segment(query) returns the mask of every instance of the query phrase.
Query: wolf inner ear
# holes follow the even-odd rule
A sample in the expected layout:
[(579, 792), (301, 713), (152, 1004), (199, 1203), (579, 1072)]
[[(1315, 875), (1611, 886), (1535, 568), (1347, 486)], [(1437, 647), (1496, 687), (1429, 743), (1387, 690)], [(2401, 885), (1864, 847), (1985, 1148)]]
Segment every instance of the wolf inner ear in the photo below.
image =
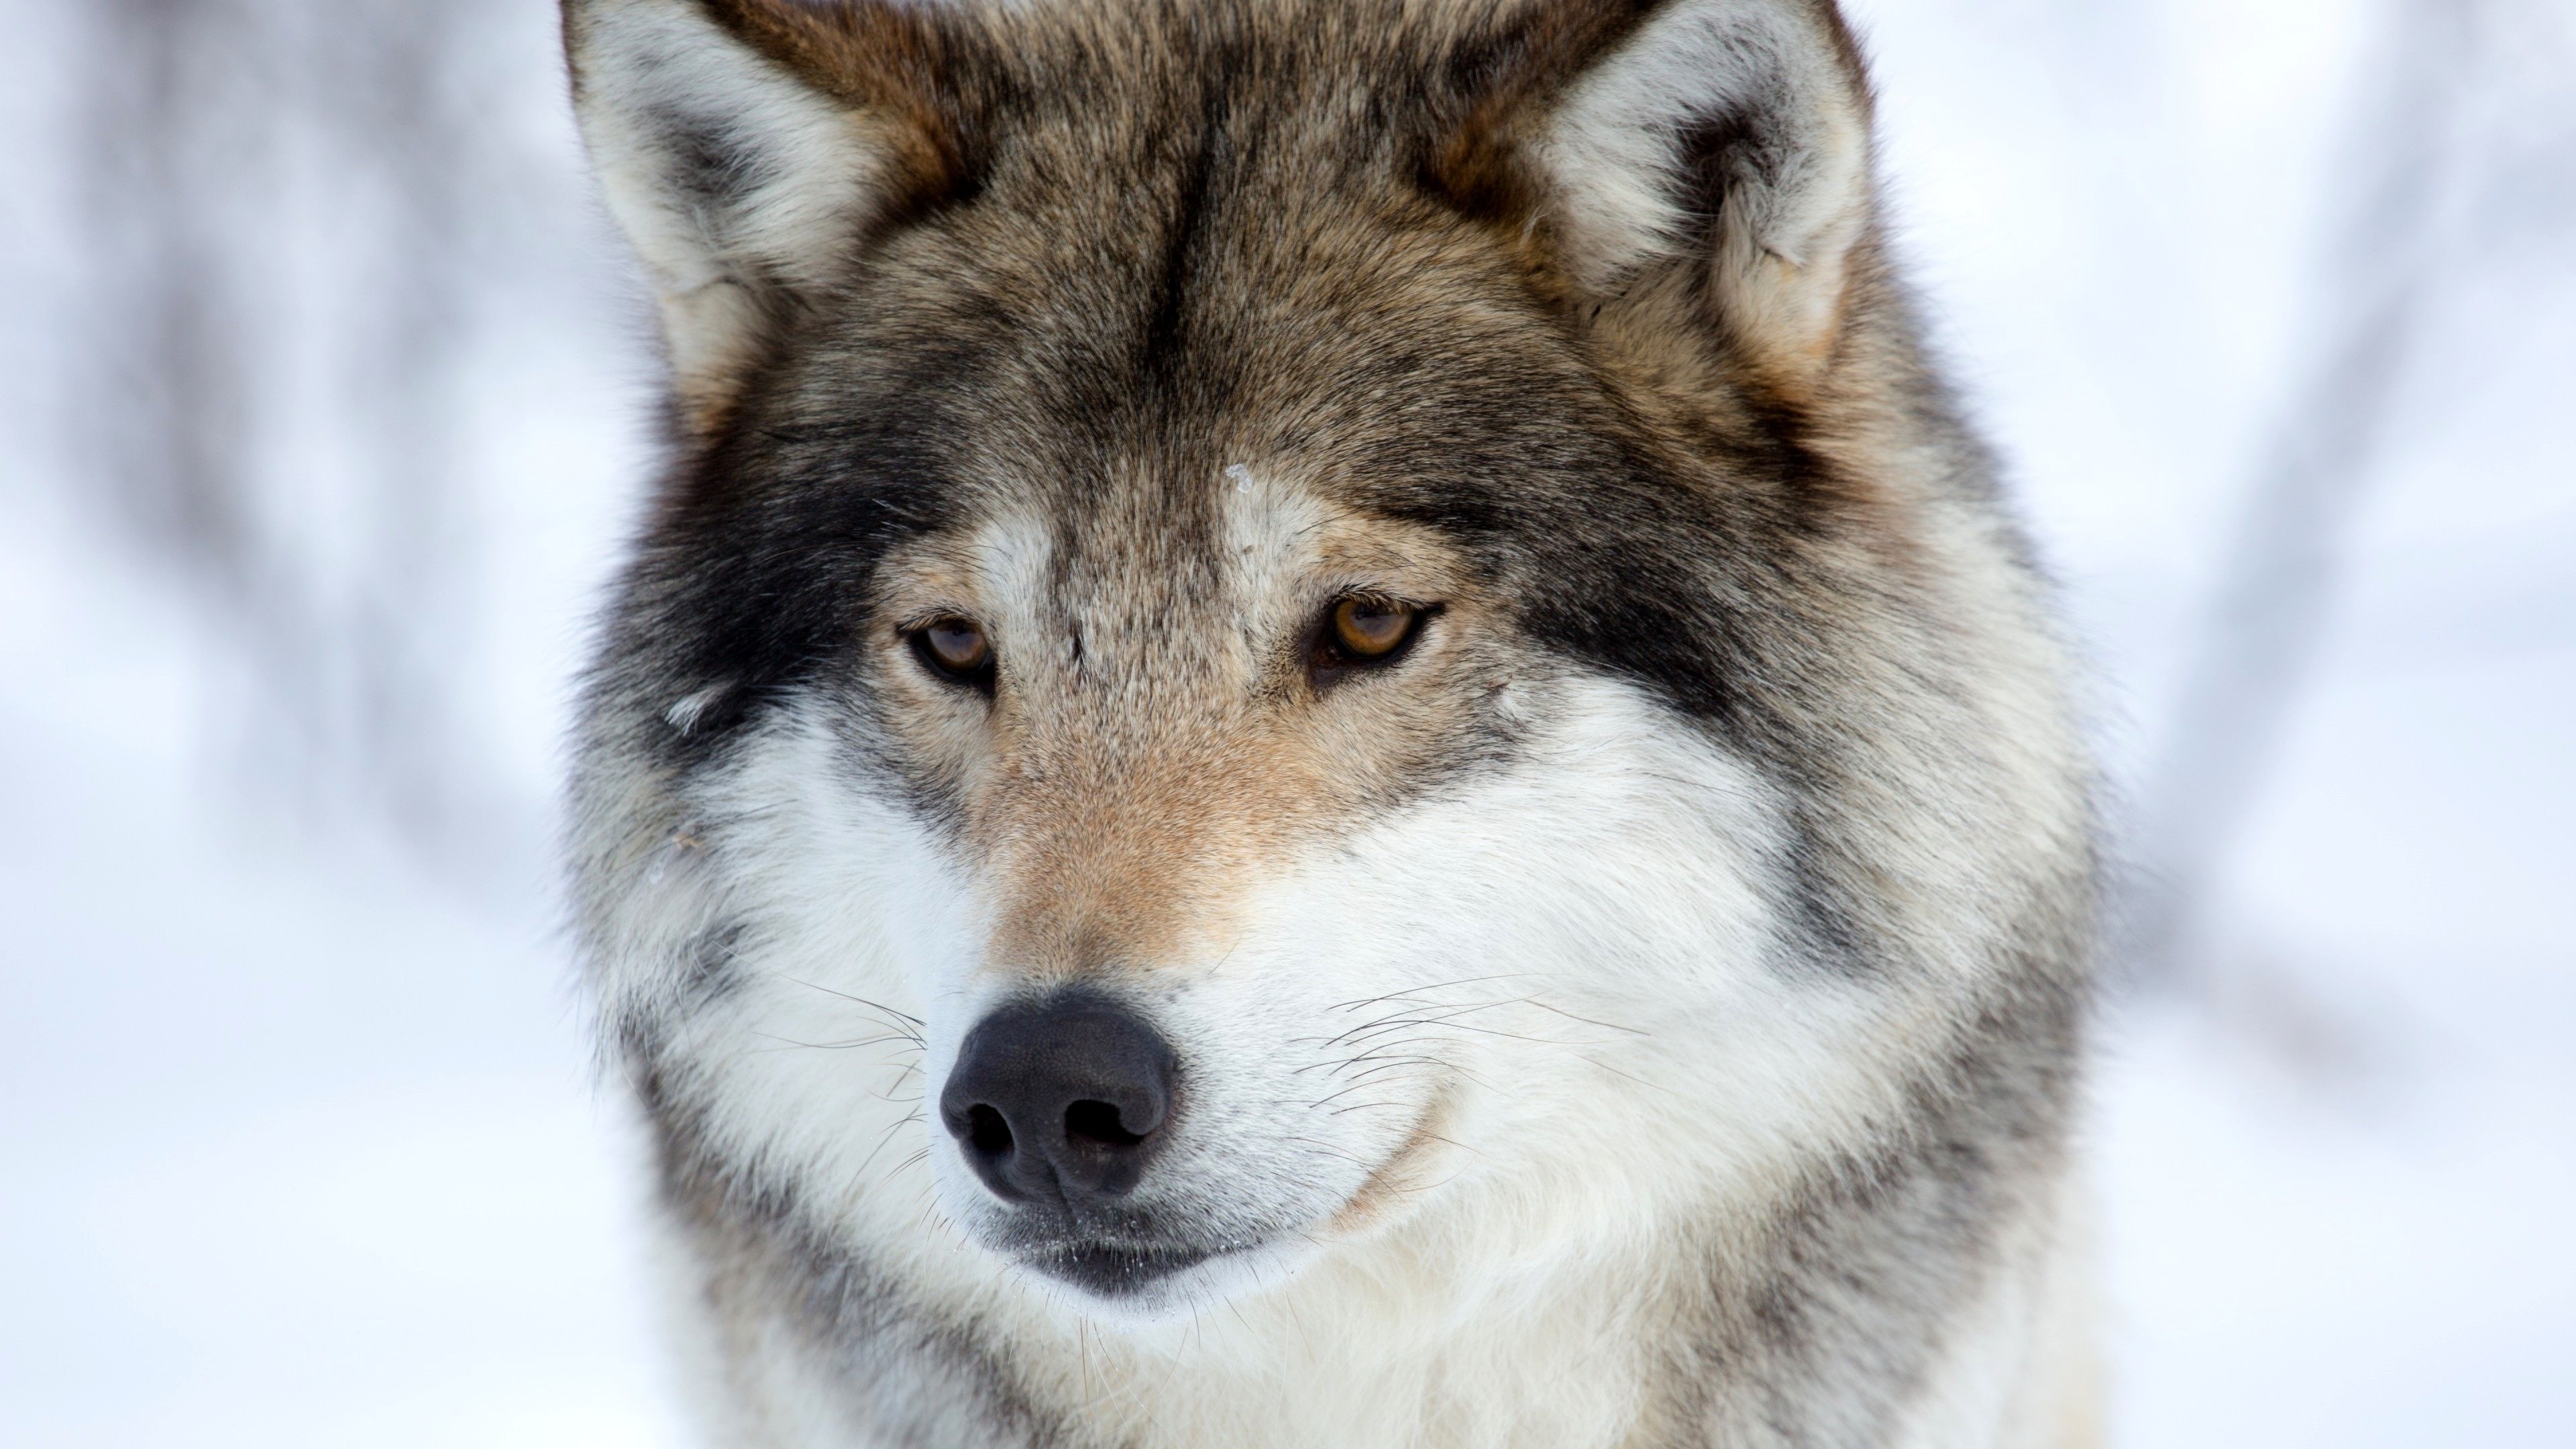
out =
[(872, 231), (972, 186), (955, 80), (961, 40), (926, 7), (896, 3), (814, 6), (794, 0), (562, 0), (565, 36), (577, 115), (610, 209), (645, 263), (660, 311), (683, 411), (701, 433), (721, 417), (769, 330), (802, 290), (824, 285)]
[(1703, 265), (1716, 323), (1745, 358), (1782, 386), (1811, 384), (1828, 366), (1840, 330), (1853, 254), (1871, 220), (1870, 97), (1858, 48), (1832, 0), (1538, 0), (1478, 59), (1488, 93), (1473, 106), (1433, 170), (1480, 209), (1505, 211), (1548, 238), (1556, 263), (1581, 296), (1611, 299), (1658, 266)]

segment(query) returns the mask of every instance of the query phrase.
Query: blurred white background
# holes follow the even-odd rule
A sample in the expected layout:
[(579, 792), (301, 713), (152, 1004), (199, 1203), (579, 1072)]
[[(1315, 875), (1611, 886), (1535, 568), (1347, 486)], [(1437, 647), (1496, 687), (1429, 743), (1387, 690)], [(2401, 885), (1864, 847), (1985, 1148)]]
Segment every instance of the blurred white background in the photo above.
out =
[[(552, 895), (547, 833), (569, 676), (645, 475), (653, 374), (642, 308), (581, 169), (546, 0), (95, 0), (75, 7), (9, 0), (0, 68), (0, 267), (0, 943), (0, 1440), (13, 1445), (673, 1445), (620, 1114), (594, 1098)], [(2124, 1445), (2570, 1445), (2576, 1428), (2576, 457), (2576, 7), (2567, 0), (1850, 0), (1877, 61), (1893, 204), (1946, 348), (2001, 448), (2089, 651), (2130, 871), (2129, 989), (2109, 1021), (2095, 1120), (2116, 1437)]]

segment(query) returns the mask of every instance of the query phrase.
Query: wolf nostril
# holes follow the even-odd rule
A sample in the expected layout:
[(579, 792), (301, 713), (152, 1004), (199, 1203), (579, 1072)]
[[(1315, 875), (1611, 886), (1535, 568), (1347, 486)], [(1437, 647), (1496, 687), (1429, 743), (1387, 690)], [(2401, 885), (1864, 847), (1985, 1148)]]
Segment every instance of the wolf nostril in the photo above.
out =
[(1010, 1152), (1015, 1144), (1008, 1123), (999, 1111), (990, 1106), (978, 1104), (968, 1110), (969, 1140), (974, 1150), (991, 1157), (999, 1157)]
[(1065, 1115), (1065, 1131), (1072, 1140), (1112, 1147), (1132, 1147), (1142, 1142), (1144, 1134), (1128, 1131), (1122, 1123), (1120, 1109), (1112, 1103), (1084, 1099), (1071, 1104)]

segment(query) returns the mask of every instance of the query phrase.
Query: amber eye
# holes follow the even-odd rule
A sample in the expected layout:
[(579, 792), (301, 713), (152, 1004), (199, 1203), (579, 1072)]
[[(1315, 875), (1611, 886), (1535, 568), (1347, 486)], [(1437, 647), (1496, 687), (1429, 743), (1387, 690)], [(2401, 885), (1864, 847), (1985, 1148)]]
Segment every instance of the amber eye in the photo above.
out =
[(1336, 644), (1347, 653), (1358, 658), (1373, 659), (1388, 655), (1403, 643), (1413, 626), (1418, 612), (1409, 606), (1368, 599), (1347, 599), (1334, 606), (1332, 624)]
[(915, 654), (928, 668), (952, 681), (990, 690), (993, 673), (993, 649), (980, 623), (958, 616), (942, 616), (916, 628), (909, 637)]
[(1360, 596), (1342, 599), (1332, 606), (1318, 635), (1309, 671), (1317, 685), (1329, 685), (1350, 671), (1390, 663), (1412, 642), (1429, 610), (1380, 598)]

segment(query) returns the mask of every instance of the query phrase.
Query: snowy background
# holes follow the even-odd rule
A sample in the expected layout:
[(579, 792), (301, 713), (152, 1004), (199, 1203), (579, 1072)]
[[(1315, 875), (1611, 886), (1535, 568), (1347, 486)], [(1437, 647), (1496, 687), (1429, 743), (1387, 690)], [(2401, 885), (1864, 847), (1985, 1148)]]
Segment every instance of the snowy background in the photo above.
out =
[[(569, 671), (636, 498), (652, 378), (641, 309), (580, 168), (544, 0), (8, 0), (0, 82), (0, 866), (0, 1440), (13, 1445), (672, 1445), (618, 1112), (593, 1098), (549, 888), (548, 820)], [(2137, 982), (2113, 1017), (2095, 1117), (2117, 1442), (2133, 1446), (2571, 1445), (2576, 1425), (2576, 290), (2576, 5), (2567, 0), (1855, 0), (1879, 68), (1887, 158), (1905, 243), (2093, 657), (2101, 739), (2122, 783)]]

